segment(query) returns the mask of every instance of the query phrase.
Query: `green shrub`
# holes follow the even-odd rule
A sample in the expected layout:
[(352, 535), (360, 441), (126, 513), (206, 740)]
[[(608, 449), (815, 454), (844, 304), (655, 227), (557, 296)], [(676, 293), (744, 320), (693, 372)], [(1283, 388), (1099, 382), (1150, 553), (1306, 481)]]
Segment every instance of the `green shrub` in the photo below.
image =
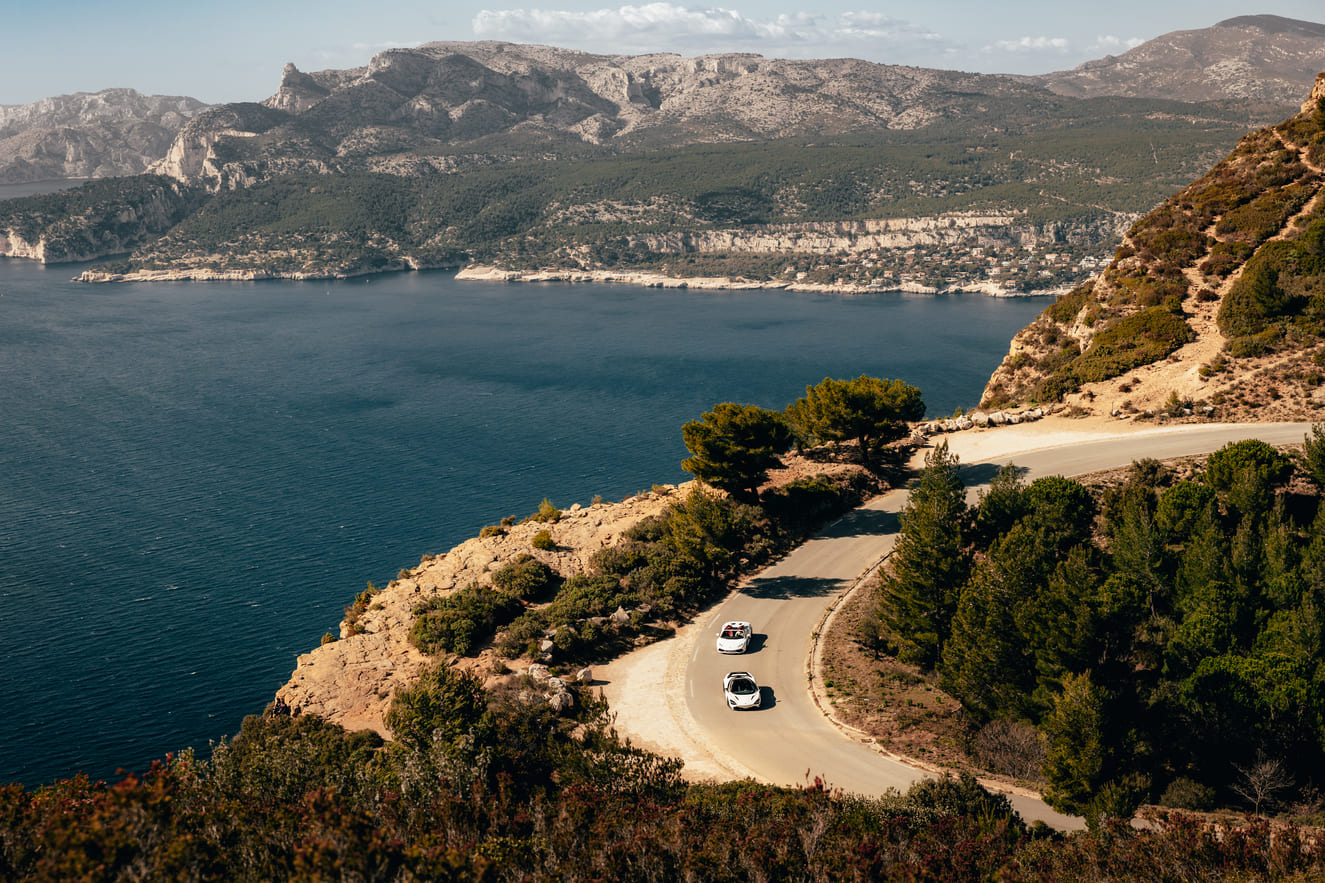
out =
[(531, 540), (531, 545), (536, 549), (544, 551), (552, 551), (556, 549), (557, 545), (553, 539), (550, 531), (545, 529), (538, 532)]
[(415, 609), (416, 618), (410, 632), (410, 642), (425, 653), (451, 652), (462, 656), (475, 655), (492, 636), (498, 627), (512, 621), (523, 608), (519, 600), (512, 595), (474, 583), (448, 596), (431, 599)]
[(505, 658), (512, 659), (536, 652), (545, 632), (541, 611), (527, 611), (515, 620), (499, 635), (496, 646), (497, 653)]
[(1230, 358), (1257, 358), (1275, 350), (1284, 335), (1280, 329), (1271, 327), (1254, 334), (1228, 338), (1224, 346), (1224, 351)]
[(1087, 283), (1062, 296), (1047, 308), (1043, 314), (1060, 325), (1070, 325), (1089, 301), (1093, 290), (1093, 283)]
[(1194, 339), (1194, 334), (1184, 318), (1165, 305), (1148, 308), (1118, 321), (1095, 335), (1090, 346), (1072, 365), (1071, 373), (1078, 382), (1094, 382), (1119, 376), (1134, 368), (1158, 361)]
[(763, 508), (787, 535), (794, 537), (806, 537), (826, 522), (858, 505), (865, 497), (864, 476), (852, 472), (852, 478), (831, 478), (823, 476), (797, 480), (777, 488), (764, 491)]
[(434, 741), (453, 748), (479, 723), (487, 709), (487, 694), (481, 683), (474, 675), (438, 663), (425, 670), (414, 684), (397, 690), (392, 699), (384, 721), (396, 739), (418, 750), (427, 751)]
[(529, 516), (526, 520), (543, 523), (555, 523), (561, 518), (561, 511), (555, 507), (549, 499), (544, 498), (541, 502), (537, 511)]
[(367, 785), (366, 771), (383, 743), (382, 738), (370, 730), (350, 732), (313, 714), (268, 714), (246, 716), (237, 735), (214, 745), (207, 782), (218, 792), (239, 800), (272, 801), (298, 804), (310, 789), (326, 787), (345, 793)]
[(1212, 810), (1215, 805), (1215, 789), (1185, 777), (1179, 777), (1170, 783), (1159, 798), (1159, 805), (1172, 808), (1201, 812)]
[(560, 582), (560, 577), (551, 567), (526, 553), (519, 556), (514, 560), (493, 573), (492, 580), (494, 586), (507, 594), (525, 601), (539, 600), (549, 594)]

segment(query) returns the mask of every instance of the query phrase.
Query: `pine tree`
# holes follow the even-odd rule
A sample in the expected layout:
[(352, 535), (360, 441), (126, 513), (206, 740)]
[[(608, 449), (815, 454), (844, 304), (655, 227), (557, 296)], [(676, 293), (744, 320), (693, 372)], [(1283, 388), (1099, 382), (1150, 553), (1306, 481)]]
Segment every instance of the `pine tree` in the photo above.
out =
[(887, 380), (863, 375), (852, 380), (824, 379), (819, 385), (806, 387), (806, 396), (787, 406), (787, 417), (802, 440), (813, 443), (856, 441), (859, 447), (860, 463), (868, 469), (874, 467), (873, 452), (875, 446), (905, 437), (908, 422), (923, 418), (925, 410), (920, 390), (900, 380)]
[(1049, 784), (1043, 796), (1049, 805), (1058, 811), (1073, 814), (1084, 814), (1108, 778), (1108, 754), (1104, 731), (1105, 704), (1106, 696), (1103, 690), (1093, 684), (1089, 672), (1069, 677), (1064, 684), (1064, 688), (1042, 728), (1047, 744), (1044, 772)]
[(965, 490), (958, 472), (958, 458), (949, 452), (945, 441), (927, 455), (926, 464), (901, 515), (901, 529), (887, 569), (881, 574), (879, 615), (898, 658), (931, 670), (938, 661), (957, 602), (958, 595), (970, 572), (970, 557), (963, 547), (962, 526), (966, 512)]
[(767, 479), (768, 471), (781, 463), (780, 456), (791, 447), (792, 431), (782, 414), (752, 405), (721, 403), (702, 415), (701, 420), (688, 422), (681, 428), (685, 446), (692, 456), (681, 463), (682, 468), (710, 486), (727, 491), (740, 499), (752, 501), (757, 499), (759, 486)]

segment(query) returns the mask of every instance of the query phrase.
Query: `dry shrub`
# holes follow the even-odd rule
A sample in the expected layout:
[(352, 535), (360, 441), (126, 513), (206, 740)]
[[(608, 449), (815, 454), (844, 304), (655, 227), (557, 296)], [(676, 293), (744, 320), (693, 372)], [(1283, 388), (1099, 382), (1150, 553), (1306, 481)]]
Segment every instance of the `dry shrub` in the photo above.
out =
[(975, 734), (971, 748), (973, 757), (981, 766), (994, 772), (1025, 781), (1042, 782), (1042, 767), (1045, 756), (1045, 748), (1041, 735), (1035, 727), (1029, 723), (1001, 720), (988, 723)]

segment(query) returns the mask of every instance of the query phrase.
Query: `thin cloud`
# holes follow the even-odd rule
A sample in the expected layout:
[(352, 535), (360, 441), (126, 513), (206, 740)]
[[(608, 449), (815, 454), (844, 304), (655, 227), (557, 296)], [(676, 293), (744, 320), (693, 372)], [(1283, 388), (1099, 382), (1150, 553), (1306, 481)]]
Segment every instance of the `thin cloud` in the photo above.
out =
[(1111, 35), (1103, 35), (1096, 38), (1095, 42), (1088, 48), (1088, 52), (1112, 54), (1129, 50), (1144, 43), (1144, 39), (1135, 37), (1124, 39)]
[(1018, 39), (996, 41), (986, 48), (993, 51), (1012, 53), (1042, 53), (1046, 52), (1065, 53), (1070, 49), (1069, 43), (1065, 38), (1040, 36), (1024, 36)]
[(945, 42), (940, 35), (882, 14), (860, 11), (831, 15), (808, 13), (785, 14), (769, 18), (756, 18), (718, 7), (694, 8), (658, 1), (642, 5), (582, 11), (530, 9), (486, 10), (477, 13), (471, 25), (479, 38), (570, 46), (593, 51), (632, 52), (676, 51), (683, 52), (721, 52), (741, 50), (781, 56), (822, 56), (836, 53), (870, 57), (922, 43), (929, 49)]

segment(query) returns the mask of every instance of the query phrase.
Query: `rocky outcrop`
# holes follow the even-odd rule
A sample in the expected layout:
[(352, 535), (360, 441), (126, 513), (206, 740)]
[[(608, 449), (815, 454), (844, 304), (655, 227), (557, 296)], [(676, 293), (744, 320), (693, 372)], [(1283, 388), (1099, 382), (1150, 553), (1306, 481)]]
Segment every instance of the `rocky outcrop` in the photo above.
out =
[[(523, 554), (532, 554), (564, 576), (588, 571), (590, 557), (600, 549), (615, 544), (624, 532), (646, 517), (656, 515), (690, 491), (692, 485), (660, 486), (620, 502), (571, 506), (553, 523), (528, 521), (510, 526), (499, 534), (467, 540), (441, 556), (425, 556), (418, 566), (405, 572), (372, 598), (353, 622), (342, 622), (339, 638), (299, 656), (291, 678), (276, 695), (293, 709), (316, 714), (352, 730), (368, 728), (389, 736), (383, 719), (395, 690), (412, 683), (430, 660), (407, 640), (417, 606), (431, 597), (448, 594), (473, 583), (490, 584), (492, 573)], [(535, 534), (547, 529), (556, 547), (552, 552), (533, 548)], [(491, 673), (493, 661), (490, 650), (474, 664), (481, 673)], [(551, 690), (552, 698), (564, 691)]]
[[(1042, 290), (1027, 292), (1006, 288), (997, 283), (974, 281), (955, 283), (941, 289), (912, 283), (862, 284), (847, 283), (833, 284), (798, 281), (757, 281), (739, 277), (719, 276), (674, 277), (656, 273), (632, 271), (549, 269), (534, 271), (513, 271), (485, 265), (471, 265), (460, 270), (455, 278), (462, 281), (525, 283), (549, 282), (622, 284), (651, 288), (676, 288), (706, 290), (784, 290), (810, 293), (857, 294), (896, 291), (925, 294), (946, 293), (975, 293), (998, 297), (1053, 294)], [(125, 281), (120, 279), (83, 278), (82, 281)], [(94, 271), (86, 271), (85, 278)]]
[(75, 178), (93, 178), (140, 174), (166, 152), (179, 130), (208, 106), (192, 98), (173, 96), (145, 96), (131, 89), (109, 89), (99, 92), (57, 96), (26, 105), (0, 105), (0, 185)]
[(1038, 421), (1062, 409), (1062, 405), (1046, 405), (1048, 406), (1014, 410), (979, 410), (948, 419), (925, 422), (916, 427), (913, 436), (922, 438), (934, 435), (995, 427), (1016, 425)]

